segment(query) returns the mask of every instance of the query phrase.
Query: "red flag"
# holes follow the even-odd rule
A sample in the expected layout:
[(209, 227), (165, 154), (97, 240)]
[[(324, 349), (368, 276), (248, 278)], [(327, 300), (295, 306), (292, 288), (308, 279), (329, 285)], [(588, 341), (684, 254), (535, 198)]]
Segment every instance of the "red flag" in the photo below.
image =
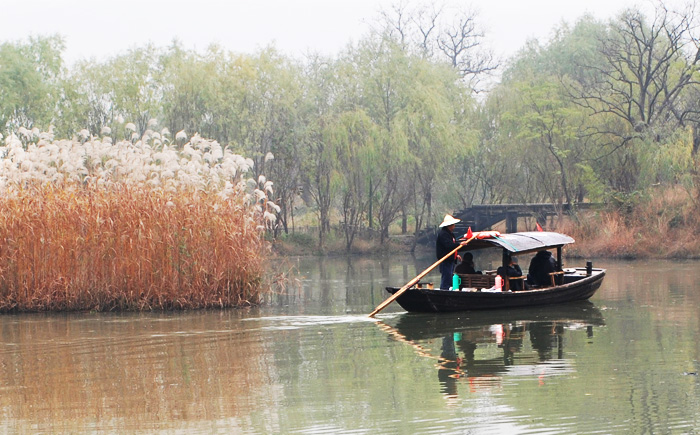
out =
[(543, 230), (539, 223), (536, 223), (536, 227), (537, 231), (542, 232)]
[(468, 239), (472, 238), (473, 236), (472, 230), (471, 227), (468, 227), (468, 229), (467, 233), (465, 237)]

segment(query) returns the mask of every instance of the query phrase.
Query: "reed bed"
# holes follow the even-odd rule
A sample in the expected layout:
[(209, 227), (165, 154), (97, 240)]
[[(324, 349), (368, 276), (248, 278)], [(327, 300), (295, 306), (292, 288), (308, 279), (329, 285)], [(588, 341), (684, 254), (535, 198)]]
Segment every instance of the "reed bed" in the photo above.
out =
[[(97, 145), (118, 158), (121, 152), (129, 162), (121, 165), (98, 153), (88, 158), (79, 140), (35, 146), (24, 144), (5, 147), (0, 198), (0, 312), (35, 311), (188, 309), (214, 307), (237, 307), (260, 303), (264, 295), (264, 263), (270, 252), (263, 230), (274, 220), (274, 204), (266, 199), (272, 184), (262, 178), (254, 181), (244, 179), (240, 166), (232, 170), (222, 151), (208, 162), (186, 145), (184, 151), (190, 158), (183, 157), (181, 151), (154, 150), (150, 145), (128, 143)], [(64, 167), (68, 159), (59, 165), (37, 152), (40, 147), (58, 156), (67, 149), (79, 157), (71, 162), (71, 171), (46, 169)], [(212, 147), (210, 143), (199, 152), (206, 154)], [(160, 153), (157, 165), (152, 158), (154, 152)], [(232, 154), (233, 161), (246, 161)]]
[(574, 237), (577, 243), (567, 251), (570, 255), (621, 258), (700, 258), (700, 238), (698, 216), (698, 204), (693, 201), (695, 194), (687, 191), (679, 186), (665, 186), (652, 191), (647, 199), (630, 209), (622, 210), (615, 209), (602, 211), (592, 214), (587, 213), (582, 215), (575, 221), (563, 221), (558, 229)]

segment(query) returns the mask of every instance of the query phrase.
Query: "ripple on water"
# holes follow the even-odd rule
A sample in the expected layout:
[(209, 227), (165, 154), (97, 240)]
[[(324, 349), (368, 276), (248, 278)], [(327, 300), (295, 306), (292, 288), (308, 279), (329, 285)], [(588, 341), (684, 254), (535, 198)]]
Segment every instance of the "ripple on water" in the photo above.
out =
[(264, 324), (258, 329), (265, 330), (281, 330), (298, 329), (307, 327), (349, 324), (377, 323), (377, 320), (365, 315), (324, 316), (312, 316), (271, 316), (246, 319), (247, 322), (261, 322)]

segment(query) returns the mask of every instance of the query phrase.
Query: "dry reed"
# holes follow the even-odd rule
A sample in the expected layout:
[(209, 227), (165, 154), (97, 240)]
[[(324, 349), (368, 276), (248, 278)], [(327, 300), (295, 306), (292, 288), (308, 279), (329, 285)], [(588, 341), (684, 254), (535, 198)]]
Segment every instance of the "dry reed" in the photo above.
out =
[(572, 248), (567, 251), (570, 255), (621, 258), (693, 258), (700, 257), (700, 239), (698, 232), (698, 205), (691, 199), (695, 196), (678, 186), (657, 188), (646, 199), (630, 209), (624, 210), (607, 210), (594, 213), (582, 213), (576, 221), (562, 221), (557, 229), (573, 236), (577, 242)]
[(108, 187), (70, 186), (58, 187), (52, 184), (35, 183), (0, 196), (0, 312), (62, 310), (132, 310), (181, 309), (240, 306), (259, 303), (262, 298), (263, 263), (268, 251), (260, 229), (261, 213), (249, 204), (244, 195), (225, 196), (184, 187), (175, 192), (116, 183)]

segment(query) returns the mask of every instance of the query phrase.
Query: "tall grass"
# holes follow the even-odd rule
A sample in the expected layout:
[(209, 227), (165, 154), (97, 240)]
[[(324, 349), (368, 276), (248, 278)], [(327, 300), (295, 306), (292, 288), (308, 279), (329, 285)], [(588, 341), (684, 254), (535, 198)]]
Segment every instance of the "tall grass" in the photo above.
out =
[(692, 200), (695, 196), (679, 186), (658, 187), (635, 206), (623, 210), (611, 209), (591, 214), (582, 214), (577, 221), (562, 221), (557, 229), (568, 234), (576, 239), (577, 243), (566, 251), (570, 254), (584, 256), (614, 257), (621, 258), (700, 258), (700, 219), (698, 215), (698, 205)]
[[(38, 146), (14, 144), (5, 148), (3, 180), (0, 187), (0, 311), (87, 310), (143, 310), (241, 306), (260, 303), (264, 293), (263, 281), (265, 261), (270, 250), (263, 237), (265, 225), (273, 220), (274, 204), (267, 201), (266, 193), (271, 191), (271, 184), (263, 179), (258, 182), (243, 179), (240, 168), (223, 175), (216, 170), (231, 164), (221, 152), (207, 164), (187, 143), (183, 151), (191, 158), (182, 157), (182, 152), (159, 150), (159, 164), (153, 164), (152, 149), (141, 152), (132, 143), (99, 145), (115, 156), (124, 154), (129, 163), (120, 164), (99, 154), (87, 158), (78, 141)], [(64, 155), (60, 165), (37, 152), (37, 148), (50, 148), (54, 155)], [(41, 164), (44, 176), (33, 171)], [(79, 157), (70, 162), (70, 152)], [(26, 158), (33, 153), (35, 161)]]

